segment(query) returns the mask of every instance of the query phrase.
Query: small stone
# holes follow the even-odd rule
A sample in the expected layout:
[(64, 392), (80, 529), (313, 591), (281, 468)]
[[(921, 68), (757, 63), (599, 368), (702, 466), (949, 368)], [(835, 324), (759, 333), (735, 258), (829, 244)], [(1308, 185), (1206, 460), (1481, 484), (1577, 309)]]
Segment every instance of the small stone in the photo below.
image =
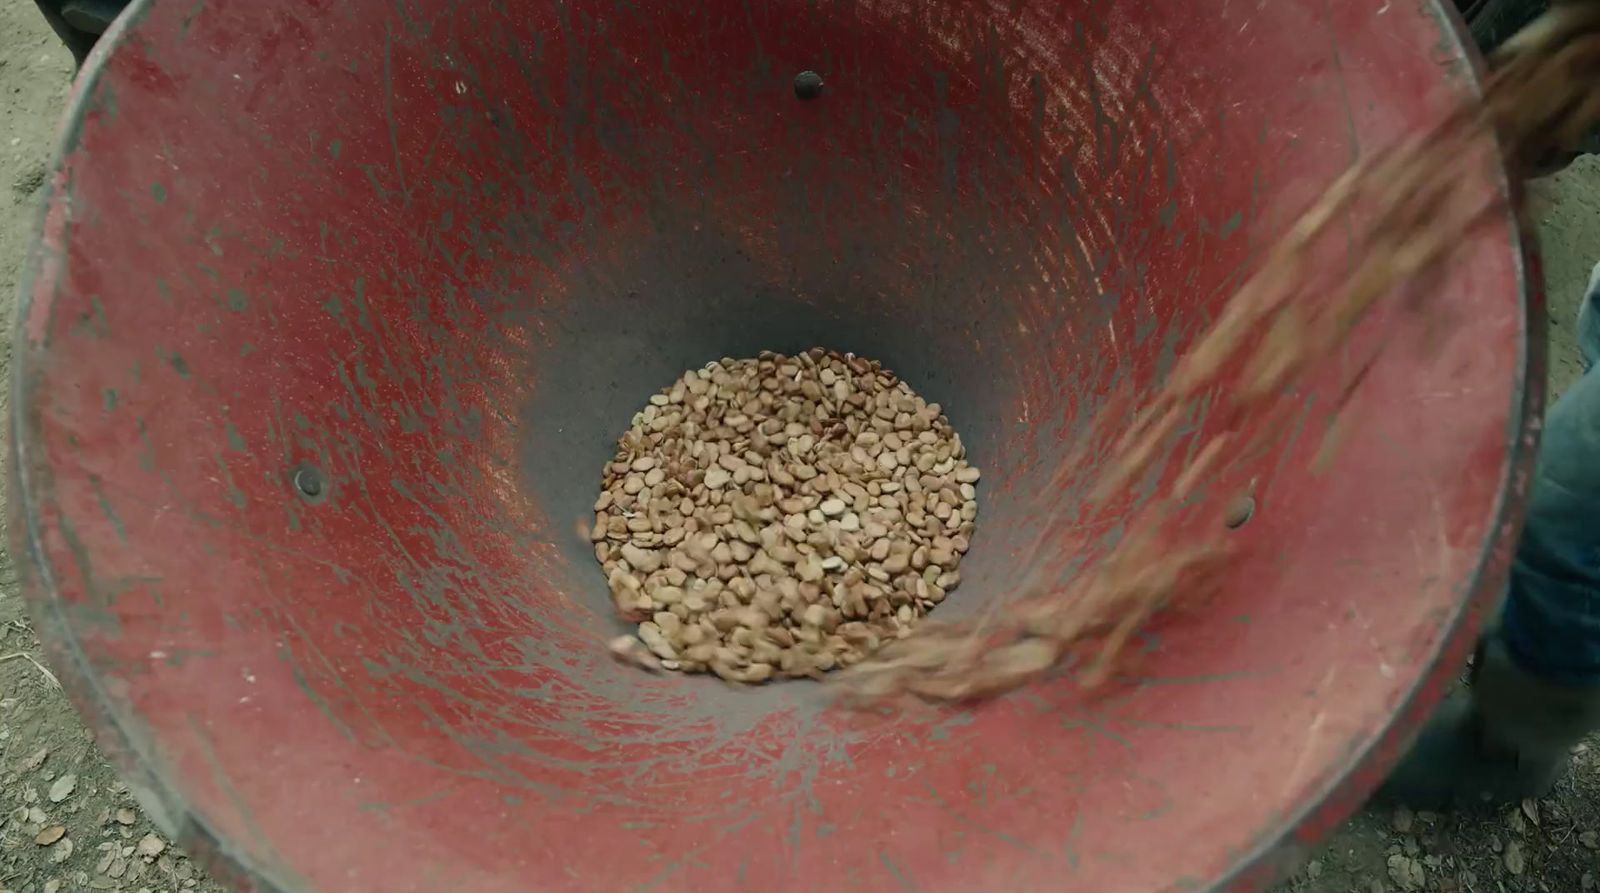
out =
[(1418, 861), (1404, 855), (1395, 854), (1389, 857), (1387, 861), (1388, 875), (1404, 891), (1422, 890), (1426, 882), (1426, 877), (1422, 864)]
[(161, 854), (166, 848), (166, 843), (160, 838), (153, 834), (147, 834), (137, 843), (136, 852), (147, 860), (153, 859)]
[(137, 821), (137, 813), (132, 809), (124, 807), (117, 810), (114, 817), (117, 823), (126, 826), (131, 826)]
[(52, 863), (59, 864), (68, 860), (72, 855), (74, 848), (73, 841), (69, 838), (64, 838), (59, 841), (51, 848), (50, 859)]
[(49, 800), (53, 803), (60, 803), (72, 795), (76, 789), (78, 780), (76, 774), (68, 773), (55, 780), (50, 787), (48, 794)]
[(1600, 833), (1592, 830), (1581, 832), (1579, 838), (1580, 843), (1586, 848), (1591, 850), (1600, 849)]
[(1520, 876), (1525, 871), (1526, 862), (1520, 842), (1512, 841), (1506, 845), (1503, 857), (1504, 863), (1507, 869), (1511, 874)]
[(1408, 808), (1404, 806), (1400, 806), (1395, 811), (1392, 818), (1392, 823), (1394, 830), (1402, 834), (1411, 832), (1414, 822), (1414, 813)]
[(65, 836), (66, 830), (64, 826), (58, 825), (46, 828), (37, 834), (34, 839), (35, 843), (41, 846), (48, 846), (54, 844)]
[(1527, 829), (1527, 823), (1522, 813), (1516, 810), (1512, 810), (1506, 814), (1505, 821), (1508, 828), (1515, 834), (1520, 835), (1526, 833)]
[(48, 748), (40, 748), (31, 755), (20, 764), (21, 768), (26, 771), (34, 771), (40, 768), (45, 762), (50, 754)]
[(42, 893), (59, 893), (63, 885), (62, 881), (54, 879), (45, 882), (42, 889)]
[(1313, 860), (1307, 864), (1305, 871), (1306, 876), (1311, 880), (1315, 880), (1321, 876), (1323, 872), (1323, 864), (1318, 860)]
[(1580, 879), (1580, 886), (1582, 891), (1590, 891), (1596, 889), (1597, 884), (1595, 876), (1592, 872), (1585, 872)]
[(25, 814), (26, 820), (32, 824), (42, 825), (46, 823), (48, 819), (44, 811), (40, 808), (36, 806), (26, 807)]

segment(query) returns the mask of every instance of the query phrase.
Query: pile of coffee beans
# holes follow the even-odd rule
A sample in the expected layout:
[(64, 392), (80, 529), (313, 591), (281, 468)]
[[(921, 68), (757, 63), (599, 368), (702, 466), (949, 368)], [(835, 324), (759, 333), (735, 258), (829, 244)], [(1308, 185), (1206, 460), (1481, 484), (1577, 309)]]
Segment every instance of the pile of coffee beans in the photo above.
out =
[(877, 361), (816, 349), (791, 357), (767, 352), (754, 359), (724, 359), (685, 374), (638, 413), (606, 469), (590, 535), (619, 613), (640, 626), (612, 644), (614, 653), (652, 667), (715, 674), (731, 681), (756, 683), (779, 677), (813, 676), (856, 663), (882, 643), (903, 637), (960, 583), (959, 563), (973, 536), (979, 470), (966, 462), (964, 446), (937, 403), (927, 403)]

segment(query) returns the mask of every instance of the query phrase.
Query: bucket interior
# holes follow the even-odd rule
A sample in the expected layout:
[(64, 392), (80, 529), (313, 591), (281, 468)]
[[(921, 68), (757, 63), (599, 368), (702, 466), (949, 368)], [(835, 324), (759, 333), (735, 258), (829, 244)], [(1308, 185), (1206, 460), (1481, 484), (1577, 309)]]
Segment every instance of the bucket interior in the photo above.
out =
[[(648, 675), (609, 660), (603, 643), (619, 632), (598, 564), (573, 524), (588, 513), (617, 437), (650, 394), (711, 359), (825, 347), (878, 359), (947, 411), (984, 478), (965, 580), (934, 617), (967, 615), (1011, 594), (1025, 560), (1071, 574), (1119, 538), (1128, 512), (1164, 491), (1212, 424), (1203, 402), (1167, 446), (1167, 461), (1105, 512), (1083, 502), (1106, 450), (1078, 448), (1112, 393), (1149, 394), (1296, 212), (1352, 160), (1476, 87), (1453, 21), (1435, 2), (1281, 0), (1271, 3), (893, 0), (498, 0), (197, 4), (153, 0), (123, 21), (79, 83), (18, 342), (15, 538), (32, 560), (29, 597), (76, 697), (154, 815), (244, 889), (293, 891), (1186, 890), (1255, 887), (1369, 791), (1447, 678), (1504, 568), (1508, 499), (1530, 409), (1519, 237), (1511, 220), (1488, 228), (1446, 280), (1462, 324), (1439, 354), (1388, 353), (1367, 377), (1334, 463), (1314, 473), (1331, 393), (1309, 386), (1291, 434), (1206, 490), (1257, 499), (1221, 595), (1158, 621), (1114, 680), (1088, 693), (1067, 674), (973, 709), (850, 712), (807, 681), (736, 690), (706, 678)], [(823, 94), (803, 100), (793, 82), (806, 69), (823, 76)], [(1044, 519), (1079, 518), (1033, 554)], [(309, 468), (326, 484), (308, 497), (295, 477)]]

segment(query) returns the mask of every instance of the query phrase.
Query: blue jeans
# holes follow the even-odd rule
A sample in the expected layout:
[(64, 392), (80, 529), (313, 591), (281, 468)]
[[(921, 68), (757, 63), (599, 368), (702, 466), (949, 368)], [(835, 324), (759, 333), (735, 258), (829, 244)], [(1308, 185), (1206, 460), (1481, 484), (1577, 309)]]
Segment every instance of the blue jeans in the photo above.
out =
[(1600, 358), (1600, 269), (1597, 265), (1579, 313), (1578, 342), (1585, 375), (1550, 408), (1545, 423), (1525, 525), (1512, 568), (1500, 633), (1513, 658), (1527, 671), (1556, 683), (1578, 685), (1600, 684), (1600, 374), (1590, 371)]

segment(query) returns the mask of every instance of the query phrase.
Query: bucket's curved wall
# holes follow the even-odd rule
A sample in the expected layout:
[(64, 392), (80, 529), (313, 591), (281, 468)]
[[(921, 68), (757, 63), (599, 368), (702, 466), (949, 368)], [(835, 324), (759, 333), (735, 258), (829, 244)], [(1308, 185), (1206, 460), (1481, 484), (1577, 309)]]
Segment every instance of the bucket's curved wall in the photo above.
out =
[[(1492, 590), (1524, 401), (1518, 247), (1509, 224), (1493, 230), (1450, 280), (1466, 324), (1441, 358), (1388, 357), (1353, 407), (1362, 421), (1326, 475), (1305, 471), (1319, 443), (1317, 394), (1305, 394), (1305, 431), (1216, 488), (1254, 487), (1263, 502), (1226, 598), (1148, 638), (1130, 676), (1088, 701), (1065, 679), (976, 711), (885, 719), (829, 709), (804, 685), (731, 692), (702, 680), (648, 678), (608, 662), (597, 645), (612, 629), (589, 550), (571, 534), (613, 438), (649, 392), (707, 358), (822, 344), (876, 355), (949, 409), (986, 474), (978, 542), (953, 611), (1001, 593), (1046, 507), (1077, 511), (1073, 494), (1039, 496), (1112, 386), (1148, 389), (1227, 296), (1262, 243), (1356, 154), (1471, 87), (1452, 29), (1426, 9), (1388, 2), (1238, 4), (1053, 2), (387, 3), (147, 4), (81, 88), (19, 347), (19, 531), (36, 564), (29, 592), (82, 705), (118, 737), (156, 813), (270, 890), (698, 889), (1159, 890), (1261, 878), (1263, 853), (1291, 826), (1312, 836), (1362, 792), (1403, 735), (1386, 724), (1414, 693), (1430, 696), (1468, 592)], [(1119, 530), (1089, 516), (1052, 554), (1084, 560)], [(330, 474), (326, 500), (302, 501), (289, 480), (307, 462)], [(824, 72), (827, 92), (803, 103), (789, 84), (806, 67)], [(1206, 423), (1203, 410), (1172, 446), (1171, 475)]]

